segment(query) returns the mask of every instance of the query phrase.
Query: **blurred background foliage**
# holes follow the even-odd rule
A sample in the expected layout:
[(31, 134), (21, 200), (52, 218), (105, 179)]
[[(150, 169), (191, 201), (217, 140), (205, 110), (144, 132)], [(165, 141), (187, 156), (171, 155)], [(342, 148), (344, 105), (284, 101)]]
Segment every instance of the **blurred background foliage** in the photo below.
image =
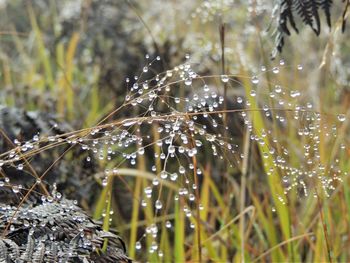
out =
[[(160, 4), (156, 1), (95, 1), (91, 0), (67, 1), (23, 1), (16, 0), (1, 2), (1, 55), (2, 69), (1, 73), (2, 89), (2, 103), (35, 109), (39, 107), (47, 109), (55, 109), (58, 114), (79, 122), (77, 126), (94, 124), (100, 117), (122, 102), (124, 93), (126, 76), (131, 78), (142, 70), (145, 53), (153, 57), (160, 54), (163, 65), (153, 71), (160, 72), (173, 67), (183, 61), (185, 54), (189, 53), (201, 73), (214, 74), (220, 73), (221, 50), (218, 31), (221, 24), (226, 24), (226, 46), (225, 50), (227, 71), (237, 74), (240, 60), (249, 70), (258, 72), (260, 65), (268, 67), (271, 63), (269, 56), (274, 47), (272, 34), (274, 21), (271, 17), (274, 5), (273, 1), (233, 1), (227, 0), (184, 3), (177, 1), (165, 1)], [(304, 64), (308, 70), (307, 89), (316, 97), (319, 84), (322, 78), (318, 67), (322, 64), (322, 59), (326, 59), (334, 84), (343, 88), (349, 84), (349, 66), (347, 34), (340, 34), (336, 22), (342, 11), (340, 2), (333, 9), (333, 26), (332, 31), (324, 25), (319, 38), (312, 34), (310, 28), (302, 28), (301, 32), (287, 39), (283, 58), (287, 61), (300, 61), (307, 55), (309, 59)], [(336, 93), (340, 94), (342, 89), (337, 89)]]
[[(301, 101), (310, 101), (318, 112), (336, 113), (347, 112), (350, 104), (350, 53), (349, 30), (341, 34), (339, 18), (343, 9), (343, 1), (334, 1), (332, 17), (332, 28), (322, 27), (320, 37), (315, 36), (310, 29), (300, 27), (299, 34), (293, 34), (286, 41), (283, 53), (278, 55), (275, 61), (269, 59), (274, 46), (273, 32), (275, 20), (271, 18), (275, 2), (259, 0), (242, 1), (233, 0), (191, 1), (174, 0), (160, 1), (156, 0), (138, 1), (108, 0), (0, 0), (0, 104), (29, 111), (38, 111), (54, 113), (57, 119), (67, 123), (75, 129), (93, 126), (115, 108), (123, 104), (127, 89), (126, 78), (130, 78), (129, 88), (147, 63), (146, 54), (153, 58), (159, 55), (162, 60), (141, 77), (146, 80), (183, 62), (186, 54), (190, 54), (191, 62), (201, 76), (219, 75), (223, 73), (252, 75), (260, 73), (261, 67), (272, 68), (282, 57), (290, 69), (275, 75), (267, 72), (266, 90), (260, 91), (265, 95), (269, 93), (268, 83), (279, 83), (291, 90), (302, 90)], [(250, 166), (247, 184), (247, 200), (241, 200), (241, 169), (231, 169), (232, 178), (228, 186), (220, 185), (218, 179), (223, 171), (208, 156), (204, 174), (213, 174), (212, 179), (205, 175), (201, 194), (203, 202), (210, 204), (211, 212), (202, 212), (201, 219), (208, 222), (208, 233), (212, 234), (205, 243), (205, 259), (217, 261), (263, 260), (270, 261), (319, 261), (328, 260), (322, 228), (324, 221), (319, 217), (318, 208), (312, 200), (302, 202), (294, 195), (287, 207), (289, 218), (274, 217), (271, 193), (273, 186), (263, 177), (259, 153), (255, 150)], [(131, 257), (143, 260), (157, 261), (162, 257), (135, 252), (134, 243), (142, 233), (140, 229), (146, 224), (143, 215), (136, 219), (138, 204), (133, 203), (133, 197), (139, 188), (134, 178), (142, 175), (126, 170), (128, 190), (119, 182), (114, 182), (117, 214), (114, 223), (129, 243)], [(328, 226), (334, 261), (350, 261), (349, 246), (350, 198), (349, 181), (346, 177), (344, 185), (333, 198), (336, 202), (323, 201), (325, 222)], [(175, 230), (170, 236), (164, 231), (160, 239), (165, 260), (195, 260), (194, 252), (186, 244), (193, 236), (185, 236), (189, 229), (184, 225), (183, 212), (175, 206), (169, 218), (175, 218)], [(232, 107), (237, 96), (243, 96), (248, 91), (238, 85), (232, 84), (226, 92)], [(240, 120), (236, 119), (230, 131), (232, 137), (244, 145), (244, 133), (240, 125)], [(240, 228), (239, 220), (252, 206), (255, 212), (250, 218), (243, 238)], [(97, 218), (102, 212), (97, 197), (94, 203), (85, 204)], [(220, 28), (224, 28), (225, 46), (225, 67), (222, 69), (222, 48), (220, 42)], [(218, 80), (209, 78), (205, 81), (223, 94), (222, 83)], [(338, 164), (342, 169), (348, 170), (347, 152)], [(340, 140), (346, 144), (349, 140), (344, 127)], [(303, 64), (303, 71), (295, 77), (297, 64)], [(130, 116), (131, 112), (126, 111), (115, 118)], [(306, 234), (303, 238), (293, 241), (293, 237)], [(100, 200), (106, 197), (106, 192), (102, 190)], [(91, 169), (91, 178), (95, 178), (95, 169)], [(241, 240), (247, 241), (242, 252)], [(240, 208), (243, 201), (247, 211)], [(161, 217), (152, 219), (160, 221), (165, 220)], [(314, 236), (308, 236), (309, 230), (313, 232)], [(321, 153), (327, 158), (327, 150)], [(284, 232), (289, 227), (289, 236)], [(149, 223), (153, 215), (148, 215)], [(282, 131), (276, 135), (284, 136)]]

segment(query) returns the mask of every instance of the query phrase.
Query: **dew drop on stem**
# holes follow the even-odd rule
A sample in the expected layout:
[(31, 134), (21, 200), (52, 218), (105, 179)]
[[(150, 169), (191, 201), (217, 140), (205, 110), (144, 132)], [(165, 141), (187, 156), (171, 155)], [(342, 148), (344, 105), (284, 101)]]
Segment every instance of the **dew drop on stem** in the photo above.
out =
[(161, 201), (160, 200), (156, 200), (155, 204), (155, 208), (158, 210), (162, 209), (163, 206)]
[(223, 83), (227, 83), (229, 81), (229, 77), (226, 75), (221, 75), (221, 80)]
[(337, 117), (340, 122), (343, 122), (347, 119), (346, 118), (345, 114), (339, 114)]
[(254, 84), (258, 84), (259, 82), (259, 80), (257, 76), (253, 76), (251, 80), (252, 83)]

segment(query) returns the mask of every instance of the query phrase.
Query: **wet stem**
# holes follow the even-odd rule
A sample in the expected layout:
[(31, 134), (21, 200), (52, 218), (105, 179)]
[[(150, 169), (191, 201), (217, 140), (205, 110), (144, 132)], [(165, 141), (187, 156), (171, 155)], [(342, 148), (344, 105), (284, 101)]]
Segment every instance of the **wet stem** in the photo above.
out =
[[(113, 182), (113, 176), (109, 176), (108, 178), (108, 182), (107, 199), (107, 203), (105, 212), (105, 216), (103, 222), (103, 229), (104, 231), (108, 231), (109, 229), (110, 218), (111, 204), (111, 194)], [(105, 238), (104, 241), (102, 249), (102, 250), (104, 254), (107, 250), (108, 244), (108, 238)]]
[[(202, 262), (202, 256), (201, 237), (201, 229), (200, 224), (201, 226), (200, 215), (200, 211), (199, 207), (200, 203), (200, 196), (198, 186), (197, 168), (197, 160), (195, 156), (192, 157), (193, 165), (194, 182), (196, 186), (195, 193), (197, 202), (196, 203), (196, 217), (197, 225), (196, 223), (197, 240), (198, 258), (199, 262)], [(195, 146), (194, 141), (192, 138), (192, 147), (194, 147)]]
[[(224, 77), (227, 73), (225, 55), (225, 36), (226, 24), (222, 22), (219, 28), (220, 39), (221, 49), (221, 72)], [(223, 108), (224, 113), (223, 114), (223, 134), (224, 138), (228, 138), (227, 123), (227, 95), (228, 83), (226, 82), (222, 82), (223, 84), (224, 95)], [(229, 167), (228, 165), (229, 163), (226, 157), (223, 161), (224, 162), (223, 166), (224, 168), (222, 180), (223, 190), (224, 192), (229, 193), (226, 188), (227, 183), (227, 179), (229, 175), (229, 170), (228, 172)], [(225, 197), (225, 198), (229, 204), (230, 196), (228, 193)], [(228, 157), (228, 152), (226, 148), (224, 150), (224, 155)]]
[[(201, 235), (201, 227), (200, 210), (199, 205), (200, 207), (200, 197), (199, 188), (197, 172), (197, 160), (195, 154), (192, 158), (193, 166), (193, 171), (194, 183), (196, 186), (195, 192), (196, 200), (196, 222), (197, 220), (196, 229), (197, 246), (198, 258), (198, 262), (202, 262), (202, 254)], [(190, 134), (189, 138), (191, 138), (191, 147), (196, 147), (194, 137), (194, 135), (191, 131)]]
[[(225, 25), (224, 23), (220, 26), (219, 30), (220, 34), (221, 52), (221, 67), (222, 75), (226, 75), (225, 58)], [(223, 82), (224, 94), (224, 99), (223, 104), (224, 102), (223, 108), (225, 112), (227, 109), (227, 82)], [(224, 138), (227, 138), (227, 129), (226, 131), (227, 123), (227, 114), (226, 111), (223, 115), (223, 125), (224, 125), (223, 129)], [(227, 162), (225, 158), (225, 161), (224, 166), (227, 170)], [(227, 153), (226, 149), (225, 152), (226, 153)]]
[[(246, 180), (248, 169), (249, 156), (250, 148), (250, 133), (249, 129), (246, 129), (246, 131), (244, 143), (244, 158), (242, 166), (241, 185), (241, 192), (240, 209), (242, 214), (245, 208), (245, 198), (246, 184)], [(241, 262), (245, 262), (245, 241), (244, 237), (245, 235), (244, 231), (245, 227), (245, 216), (243, 213), (240, 219), (240, 223), (239, 227), (240, 227), (241, 248)]]
[(319, 207), (319, 212), (322, 225), (325, 238), (327, 252), (328, 260), (330, 263), (334, 262), (332, 260), (331, 250), (329, 240), (328, 231), (326, 223), (324, 219), (324, 217), (320, 197), (316, 188), (315, 187), (315, 191), (317, 198), (317, 203)]
[[(137, 222), (139, 214), (139, 206), (140, 202), (139, 198), (141, 195), (141, 191), (142, 183), (143, 179), (141, 177), (137, 177), (136, 180), (133, 194), (134, 194), (133, 206), (132, 211), (132, 217), (130, 235), (130, 243), (129, 247), (130, 253), (131, 258), (134, 258), (136, 253), (135, 252), (135, 246), (137, 239), (137, 229), (138, 231)], [(138, 170), (142, 171), (146, 171), (146, 169), (145, 158), (144, 155), (140, 156), (139, 155)], [(137, 132), (137, 136), (141, 136), (140, 133), (140, 127), (138, 126), (136, 130)], [(140, 147), (138, 144), (137, 149), (138, 151)]]

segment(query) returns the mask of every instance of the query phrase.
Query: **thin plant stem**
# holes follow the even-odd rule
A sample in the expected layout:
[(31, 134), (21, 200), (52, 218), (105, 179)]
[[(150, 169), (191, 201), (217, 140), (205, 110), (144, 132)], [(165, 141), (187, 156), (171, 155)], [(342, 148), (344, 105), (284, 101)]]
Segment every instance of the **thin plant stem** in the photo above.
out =
[(332, 258), (330, 245), (328, 233), (327, 226), (324, 219), (323, 211), (320, 198), (318, 192), (316, 188), (315, 187), (315, 191), (317, 198), (317, 203), (319, 207), (319, 212), (322, 225), (325, 238), (327, 253), (328, 259), (330, 263), (334, 262), (333, 261)]

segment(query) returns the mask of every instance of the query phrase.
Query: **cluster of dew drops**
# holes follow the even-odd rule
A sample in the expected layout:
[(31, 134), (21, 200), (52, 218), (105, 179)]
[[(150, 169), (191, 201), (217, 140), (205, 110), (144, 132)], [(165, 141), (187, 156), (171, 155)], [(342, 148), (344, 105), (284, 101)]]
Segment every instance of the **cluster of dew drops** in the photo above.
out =
[[(42, 142), (76, 144), (83, 150), (88, 152), (87, 162), (95, 158), (107, 164), (101, 180), (102, 187), (108, 186), (109, 177), (118, 175), (121, 167), (128, 166), (135, 167), (139, 158), (149, 158), (148, 163), (154, 163), (147, 168), (154, 175), (138, 200), (142, 208), (153, 207), (155, 216), (166, 213), (168, 208), (164, 204), (161, 193), (164, 183), (175, 185), (177, 190), (173, 197), (175, 202), (183, 201), (181, 206), (191, 229), (195, 229), (195, 218), (197, 211), (205, 209), (198, 199), (196, 193), (199, 187), (196, 183), (195, 176), (202, 176), (201, 165), (194, 162), (195, 158), (201, 153), (201, 148), (210, 149), (214, 158), (224, 159), (224, 153), (239, 157), (228, 164), (238, 166), (245, 157), (240, 151), (240, 146), (230, 138), (224, 137), (221, 132), (229, 127), (224, 127), (222, 108), (224, 104), (224, 98), (219, 91), (224, 84), (230, 84), (234, 79), (234, 75), (211, 76), (214, 80), (199, 75), (194, 70), (188, 54), (185, 63), (144, 80), (153, 64), (161, 60), (159, 56), (152, 60), (146, 55), (147, 62), (140, 74), (132, 79), (126, 78), (127, 92), (124, 103), (120, 110), (126, 109), (131, 113), (135, 108), (138, 115), (101, 124), (84, 133), (80, 132), (67, 136), (57, 135), (51, 136), (35, 135), (32, 140), (23, 143), (15, 140), (16, 149), (1, 155), (0, 165), (15, 165), (19, 171), (27, 167), (20, 155), (37, 149)], [(335, 163), (326, 166), (322, 165), (320, 158), (320, 141), (322, 135), (336, 140), (338, 126), (347, 120), (344, 114), (338, 115), (336, 124), (322, 123), (322, 116), (313, 109), (313, 105), (304, 99), (300, 90), (287, 88), (277, 84), (268, 89), (263, 79), (265, 74), (270, 73), (276, 76), (287, 67), (282, 59), (278, 65), (269, 69), (262, 65), (259, 73), (252, 76), (246, 76), (250, 79), (251, 87), (250, 94), (235, 97), (236, 103), (243, 109), (231, 114), (239, 114), (250, 133), (250, 141), (264, 146), (269, 141), (268, 150), (262, 153), (262, 160), (272, 158), (274, 164), (266, 174), (271, 175), (278, 170), (285, 190), (284, 195), (295, 188), (305, 196), (310, 194), (308, 188), (308, 179), (319, 180), (327, 196), (334, 189), (336, 181), (341, 181), (344, 174), (338, 167), (339, 160), (335, 158)], [(144, 238), (150, 236), (153, 241), (151, 247), (147, 248), (151, 252), (163, 256), (158, 244), (158, 236), (162, 225), (171, 231), (173, 223), (170, 219), (162, 223), (153, 223), (145, 228), (145, 232), (135, 245), (137, 250), (141, 250)], [(284, 139), (288, 136), (277, 136), (272, 127), (278, 128), (281, 134), (292, 130), (302, 145), (297, 151)], [(266, 130), (257, 131), (251, 119), (251, 110), (260, 112), (266, 123)], [(0, 187), (9, 186), (17, 194), (22, 186), (10, 184), (10, 179), (0, 180)], [(199, 116), (204, 117), (217, 132), (209, 132), (207, 125), (198, 121)], [(298, 166), (290, 164), (289, 160), (295, 154), (299, 160)], [(120, 160), (116, 166), (109, 167), (108, 163), (116, 158)], [(185, 89), (185, 97), (178, 96), (179, 89)], [(252, 101), (257, 101), (258, 109), (251, 109)], [(278, 196), (282, 203), (286, 202), (285, 196)], [(296, 70), (302, 72), (302, 65), (297, 65)], [(341, 151), (345, 149), (345, 145), (340, 144)], [(40, 184), (42, 180), (38, 179), (36, 183)]]
[[(24, 162), (24, 155), (37, 150), (40, 148), (41, 141), (41, 137), (40, 133), (34, 135), (32, 139), (24, 142), (19, 141), (18, 139), (14, 139), (13, 143), (14, 147), (13, 149), (4, 153), (0, 153), (0, 170), (1, 172), (5, 166), (10, 166), (15, 168), (19, 171), (24, 171), (26, 167), (30, 165), (30, 161)], [(11, 189), (15, 194), (19, 194), (23, 190), (29, 190), (30, 186), (24, 186), (21, 184), (12, 183), (11, 178), (6, 176), (5, 172), (2, 172), (2, 179), (0, 176), (0, 188), (5, 187)], [(52, 191), (51, 196), (42, 195), (40, 199), (44, 202), (53, 202), (54, 200), (58, 200), (62, 197), (61, 193), (57, 192), (57, 188), (55, 182), (52, 187)], [(43, 135), (44, 141), (49, 142), (55, 141), (54, 136), (49, 136)], [(39, 177), (36, 177), (35, 184), (38, 185), (42, 184), (43, 180)], [(54, 123), (50, 129), (54, 129), (58, 127), (58, 123)], [(66, 141), (63, 139), (58, 137), (57, 141), (61, 142)], [(71, 141), (67, 140), (67, 144)], [(22, 199), (22, 195), (18, 198)]]
[[(336, 117), (336, 122), (324, 116), (315, 110), (312, 103), (307, 100), (300, 90), (289, 89), (278, 85), (273, 85), (272, 89), (265, 92), (270, 103), (274, 105), (270, 107), (262, 100), (264, 116), (272, 122), (277, 124), (280, 130), (279, 137), (273, 136), (273, 130), (264, 130), (256, 132), (252, 129), (251, 139), (261, 144), (265, 143), (264, 138), (269, 135), (270, 139), (270, 143), (268, 151), (262, 153), (263, 158), (267, 158), (272, 157), (274, 167), (267, 172), (267, 175), (272, 175), (274, 170), (278, 170), (284, 187), (284, 196), (278, 196), (278, 199), (285, 204), (288, 192), (294, 189), (301, 195), (306, 196), (312, 194), (317, 198), (317, 192), (313, 188), (309, 190), (311, 184), (315, 185), (320, 183), (325, 196), (329, 197), (331, 192), (335, 190), (338, 182), (343, 182), (342, 178), (348, 173), (339, 169), (339, 158), (335, 157), (334, 162), (326, 165), (321, 161), (321, 157), (320, 150), (322, 137), (329, 142), (334, 143), (337, 139), (338, 133), (338, 129), (346, 120), (346, 114), (338, 114)], [(251, 90), (250, 97), (254, 97), (258, 95), (259, 81), (259, 76), (253, 76), (251, 79), (253, 86)], [(272, 68), (271, 72), (277, 75), (285, 66), (284, 60), (280, 60), (279, 65)], [(291, 132), (296, 134), (296, 140), (301, 145), (293, 145), (288, 141), (289, 137), (284, 135)], [(335, 152), (343, 152), (346, 148), (345, 143), (340, 143), (338, 148)], [(294, 157), (298, 158), (297, 164), (288, 161)], [(297, 71), (303, 71), (303, 65), (297, 65)], [(261, 72), (267, 72), (266, 66), (261, 66)]]
[[(195, 156), (200, 153), (200, 149), (205, 144), (211, 148), (213, 156), (223, 159), (223, 150), (239, 156), (241, 160), (245, 157), (238, 151), (239, 145), (230, 143), (230, 139), (224, 139), (219, 128), (223, 124), (221, 120), (223, 115), (215, 111), (223, 105), (224, 100), (223, 96), (204, 81), (191, 67), (191, 63), (188, 62), (155, 77), (155, 84), (151, 85), (147, 81), (141, 85), (136, 82), (131, 89), (132, 93), (127, 95), (126, 100), (130, 101), (132, 105), (142, 104), (145, 100), (149, 102), (148, 108), (142, 115), (141, 121), (125, 121), (124, 126), (130, 127), (134, 125), (152, 125), (155, 121), (159, 125), (157, 130), (160, 139), (154, 142), (161, 150), (161, 154), (155, 153), (153, 158), (162, 160), (162, 168), (159, 172), (155, 165), (150, 168), (157, 175), (149, 186), (144, 188), (144, 198), (140, 200), (142, 207), (146, 207), (155, 191), (166, 180), (179, 183), (179, 189), (173, 198), (176, 202), (182, 197), (188, 202), (182, 207), (191, 228), (196, 228), (190, 219), (195, 216), (194, 206), (198, 206), (200, 210), (205, 208), (196, 197), (195, 191), (199, 186), (193, 183), (193, 174), (200, 176), (203, 172), (191, 162), (191, 157)], [(252, 91), (245, 97), (237, 97), (236, 102), (241, 105), (243, 110), (238, 112), (241, 116), (246, 126), (250, 131), (252, 142), (265, 145), (265, 138), (269, 138), (270, 142), (268, 152), (262, 153), (263, 158), (272, 157), (274, 166), (266, 174), (271, 175), (275, 169), (279, 171), (286, 196), (293, 188), (305, 196), (309, 196), (308, 179), (319, 180), (327, 197), (334, 190), (337, 181), (342, 181), (342, 176), (346, 174), (337, 167), (338, 159), (327, 167), (321, 164), (319, 148), (320, 144), (320, 136), (336, 138), (339, 124), (330, 125), (321, 123), (322, 116), (313, 109), (312, 103), (298, 99), (302, 94), (300, 90), (289, 90), (279, 85), (275, 85), (271, 91), (259, 87), (260, 79), (264, 73), (271, 71), (273, 75), (278, 75), (285, 65), (285, 61), (281, 60), (278, 65), (269, 69), (263, 66), (260, 74), (251, 77)], [(288, 158), (293, 154), (287, 142), (274, 136), (272, 129), (256, 131), (250, 117), (249, 111), (252, 100), (257, 100), (258, 93), (265, 93), (267, 100), (262, 96), (258, 103), (262, 105), (261, 111), (267, 122), (275, 122), (284, 131), (288, 128), (294, 129), (299, 141), (308, 143), (303, 144), (303, 154), (298, 155), (300, 165), (296, 167), (288, 163)], [(161, 257), (162, 253), (158, 246), (157, 237), (160, 227), (154, 223), (146, 228), (145, 234), (136, 244), (136, 249), (140, 250), (142, 246), (141, 240), (148, 235), (154, 238), (152, 245), (149, 249), (150, 253), (158, 252)], [(137, 137), (138, 150), (126, 155), (132, 165), (136, 164), (137, 155), (143, 155), (145, 151), (142, 145), (143, 139), (149, 139), (149, 134), (145, 138)], [(189, 96), (183, 98), (167, 95), (180, 83), (192, 90)], [(218, 127), (218, 132), (214, 134), (209, 133), (206, 126), (197, 122), (198, 114), (208, 119), (213, 127)], [(156, 113), (154, 104), (163, 103), (169, 109), (167, 113)], [(154, 202), (155, 214), (159, 213), (164, 207), (159, 195)], [(229, 83), (233, 76), (227, 75), (218, 76), (222, 83)], [(346, 120), (346, 116), (342, 114), (336, 116), (340, 125)], [(165, 223), (166, 228), (172, 229), (172, 223), (168, 219)], [(278, 196), (280, 202), (285, 203), (285, 196)], [(177, 161), (178, 170), (170, 171)], [(297, 71), (303, 71), (302, 65), (296, 65)], [(274, 107), (269, 107), (270, 100), (274, 101)], [(340, 145), (341, 150), (345, 150), (345, 144)], [(184, 107), (176, 107), (183, 102)], [(168, 171), (167, 162), (171, 164)]]

